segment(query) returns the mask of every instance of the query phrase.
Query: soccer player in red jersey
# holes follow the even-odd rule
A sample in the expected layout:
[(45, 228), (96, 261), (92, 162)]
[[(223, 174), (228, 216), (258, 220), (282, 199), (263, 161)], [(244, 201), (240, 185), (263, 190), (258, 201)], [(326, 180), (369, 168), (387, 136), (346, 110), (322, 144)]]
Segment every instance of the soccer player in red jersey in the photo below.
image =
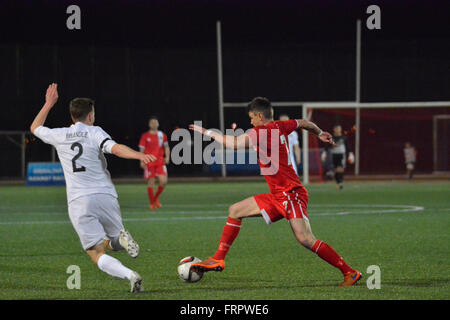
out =
[(190, 125), (190, 129), (211, 137), (228, 148), (235, 149), (253, 147), (259, 155), (258, 160), (261, 170), (269, 186), (270, 193), (256, 195), (243, 200), (230, 206), (228, 218), (219, 243), (218, 249), (214, 255), (206, 260), (191, 265), (192, 270), (209, 271), (222, 271), (225, 267), (225, 257), (241, 229), (242, 219), (252, 217), (262, 216), (267, 224), (273, 223), (283, 218), (287, 219), (298, 242), (315, 253), (321, 258), (341, 271), (344, 277), (341, 286), (350, 286), (356, 283), (361, 277), (361, 273), (357, 270), (351, 268), (331, 246), (324, 242), (316, 239), (312, 232), (307, 213), (308, 193), (305, 187), (301, 184), (290, 160), (288, 135), (297, 128), (301, 128), (315, 134), (323, 142), (334, 145), (331, 134), (323, 131), (315, 124), (306, 120), (273, 121), (273, 109), (269, 100), (265, 98), (257, 97), (250, 102), (247, 109), (253, 128), (250, 132), (237, 136), (223, 135), (195, 125)]
[[(139, 144), (140, 151), (146, 154), (150, 154), (155, 156), (157, 160), (146, 165), (141, 162), (141, 167), (144, 171), (144, 176), (148, 181), (147, 189), (150, 206), (150, 210), (163, 207), (162, 206), (159, 201), (159, 197), (163, 191), (168, 181), (167, 167), (166, 166), (170, 160), (170, 150), (167, 137), (162, 131), (158, 130), (159, 126), (159, 120), (155, 117), (151, 117), (149, 120), (149, 131), (142, 134)], [(155, 177), (157, 178), (159, 184), (156, 193), (154, 193)]]

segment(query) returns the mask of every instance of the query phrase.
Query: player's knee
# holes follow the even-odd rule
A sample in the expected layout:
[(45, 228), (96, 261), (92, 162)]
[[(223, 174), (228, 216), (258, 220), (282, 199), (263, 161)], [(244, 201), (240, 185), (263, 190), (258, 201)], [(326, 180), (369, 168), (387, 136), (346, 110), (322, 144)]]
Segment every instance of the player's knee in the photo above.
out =
[(167, 178), (160, 178), (159, 181), (159, 185), (163, 186), (164, 187), (167, 183), (168, 182)]
[(305, 234), (304, 233), (300, 234), (296, 234), (296, 237), (299, 243), (303, 246), (307, 248), (311, 248), (313, 245), (315, 241), (313, 236), (309, 234)]
[(97, 265), (98, 263), (99, 258), (104, 254), (102, 252), (101, 254), (96, 252), (97, 253), (88, 253), (90, 257), (92, 262)]
[(100, 257), (104, 254), (105, 254), (105, 250), (104, 246), (103, 241), (102, 242), (86, 250), (87, 254), (89, 255), (91, 259), (94, 264), (97, 264)]
[(239, 205), (237, 204), (232, 204), (228, 209), (228, 213), (229, 217), (236, 219), (240, 219), (241, 217), (239, 215), (240, 210), (239, 209)]

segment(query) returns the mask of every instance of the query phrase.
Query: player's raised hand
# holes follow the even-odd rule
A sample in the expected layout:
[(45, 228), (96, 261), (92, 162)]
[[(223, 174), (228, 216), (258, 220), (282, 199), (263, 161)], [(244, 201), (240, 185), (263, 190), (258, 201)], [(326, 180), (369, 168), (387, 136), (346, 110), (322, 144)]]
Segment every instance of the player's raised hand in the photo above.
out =
[(323, 142), (328, 143), (334, 146), (335, 144), (335, 143), (332, 138), (332, 135), (329, 133), (324, 131), (319, 137), (319, 139)]
[(52, 107), (53, 106), (55, 105), (58, 99), (57, 83), (53, 83), (51, 84), (50, 84), (46, 92), (45, 101), (46, 99), (46, 104), (47, 104)]
[(202, 134), (204, 134), (206, 131), (206, 129), (200, 126), (194, 124), (190, 124), (189, 127), (190, 130), (198, 132)]

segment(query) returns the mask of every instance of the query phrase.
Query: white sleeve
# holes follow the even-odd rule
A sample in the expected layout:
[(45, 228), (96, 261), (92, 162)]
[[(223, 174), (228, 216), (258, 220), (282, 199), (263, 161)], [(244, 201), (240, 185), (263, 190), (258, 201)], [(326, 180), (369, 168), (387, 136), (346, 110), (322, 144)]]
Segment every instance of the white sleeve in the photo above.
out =
[(103, 153), (111, 153), (111, 151), (112, 147), (117, 143), (111, 139), (110, 135), (105, 132), (102, 128), (98, 127), (96, 127), (95, 136), (94, 134), (94, 139), (96, 143), (99, 147)]
[(51, 129), (47, 127), (43, 126), (40, 126), (35, 129), (33, 134), (44, 142), (48, 144), (54, 145), (57, 144), (58, 140), (59, 137), (63, 136), (62, 132), (63, 130), (64, 129), (60, 128)]
[(299, 141), (297, 132), (296, 131), (292, 131), (292, 132), (293, 133), (289, 134), (293, 136), (288, 138), (291, 139), (292, 137), (292, 145), (299, 145)]

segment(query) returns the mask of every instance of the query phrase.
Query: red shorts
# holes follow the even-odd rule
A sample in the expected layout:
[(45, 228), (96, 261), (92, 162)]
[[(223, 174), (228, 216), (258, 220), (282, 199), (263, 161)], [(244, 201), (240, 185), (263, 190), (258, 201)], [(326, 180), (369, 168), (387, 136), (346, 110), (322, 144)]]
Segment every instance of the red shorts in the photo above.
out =
[(262, 216), (268, 225), (281, 219), (284, 217), (288, 220), (295, 218), (302, 218), (308, 220), (307, 212), (308, 194), (305, 189), (298, 188), (291, 191), (278, 194), (271, 194), (273, 193), (255, 195), (254, 197), (260, 209)]
[(162, 164), (156, 164), (158, 165), (153, 164), (149, 164), (145, 167), (144, 171), (144, 175), (145, 179), (153, 178), (156, 176), (167, 176), (167, 170), (166, 165)]

